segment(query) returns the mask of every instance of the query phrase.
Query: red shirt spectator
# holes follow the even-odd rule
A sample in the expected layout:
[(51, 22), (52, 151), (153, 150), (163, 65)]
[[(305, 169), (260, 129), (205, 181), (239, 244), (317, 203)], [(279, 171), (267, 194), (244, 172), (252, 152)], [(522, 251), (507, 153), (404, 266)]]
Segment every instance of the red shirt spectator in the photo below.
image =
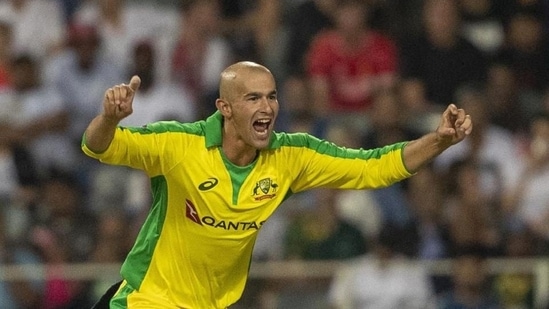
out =
[(362, 36), (354, 49), (349, 48), (344, 38), (338, 31), (334, 30), (319, 34), (312, 44), (307, 59), (309, 73), (312, 79), (319, 77), (325, 78), (329, 85), (329, 91), (330, 97), (329, 110), (349, 112), (367, 109), (371, 104), (371, 95), (375, 87), (375, 77), (380, 77), (386, 74), (393, 75), (397, 69), (397, 52), (394, 42), (380, 33), (370, 31)]
[(334, 22), (334, 29), (321, 32), (314, 37), (305, 59), (311, 90), (311, 94), (315, 116), (321, 119), (326, 119), (329, 114), (330, 118), (341, 116), (345, 118), (350, 115), (361, 123), (365, 112), (371, 104), (372, 96), (380, 90), (391, 88), (395, 84), (398, 59), (396, 44), (389, 38), (369, 27), (367, 21), (369, 6), (360, 0), (346, 0), (338, 2), (333, 14)]

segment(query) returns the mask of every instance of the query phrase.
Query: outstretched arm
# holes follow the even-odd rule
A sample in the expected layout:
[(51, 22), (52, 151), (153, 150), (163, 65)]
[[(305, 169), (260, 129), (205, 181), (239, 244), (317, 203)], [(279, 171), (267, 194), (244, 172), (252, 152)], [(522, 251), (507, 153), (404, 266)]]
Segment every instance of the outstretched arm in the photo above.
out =
[(134, 96), (139, 87), (141, 81), (138, 76), (133, 76), (129, 84), (120, 84), (106, 90), (103, 102), (103, 112), (92, 120), (86, 130), (84, 139), (87, 147), (92, 151), (98, 153), (104, 152), (108, 148), (114, 137), (115, 130), (121, 120), (130, 115), (133, 111), (132, 106)]
[(457, 108), (454, 104), (450, 104), (443, 113), (439, 124), (435, 132), (429, 133), (418, 139), (410, 142), (406, 145), (403, 151), (403, 157), (404, 163), (408, 170), (413, 173), (417, 172), (420, 168), (429, 162), (449, 147), (461, 141), (472, 132), (473, 124), (470, 116), (462, 109)]

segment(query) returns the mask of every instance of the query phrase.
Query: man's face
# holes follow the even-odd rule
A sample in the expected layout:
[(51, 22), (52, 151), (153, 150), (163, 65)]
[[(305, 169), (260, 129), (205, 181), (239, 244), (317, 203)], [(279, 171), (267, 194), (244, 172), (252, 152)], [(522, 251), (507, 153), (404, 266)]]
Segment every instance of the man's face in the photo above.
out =
[(29, 63), (20, 63), (14, 65), (11, 72), (13, 84), (16, 90), (20, 91), (24, 91), (33, 88), (37, 83), (36, 74), (36, 69), (33, 64)]
[(238, 140), (242, 141), (245, 145), (250, 146), (256, 149), (265, 149), (269, 144), (270, 138), (279, 109), (279, 105), (277, 99), (276, 87), (274, 79), (271, 74), (266, 72), (250, 70), (245, 72), (240, 73), (235, 82), (235, 90), (233, 96), (228, 100), (230, 111), (225, 117), (228, 125), (233, 127), (228, 130), (235, 133)]
[(346, 4), (336, 9), (335, 14), (335, 21), (338, 29), (344, 33), (349, 34), (355, 34), (365, 28), (366, 22), (366, 16), (367, 12), (365, 7), (359, 4)]

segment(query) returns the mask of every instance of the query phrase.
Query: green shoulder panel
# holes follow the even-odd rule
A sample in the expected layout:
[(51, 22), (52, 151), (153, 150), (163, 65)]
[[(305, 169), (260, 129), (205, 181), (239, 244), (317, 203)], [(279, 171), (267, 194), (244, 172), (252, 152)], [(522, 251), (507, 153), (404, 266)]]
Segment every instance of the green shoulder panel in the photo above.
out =
[(150, 123), (140, 127), (121, 127), (121, 129), (125, 129), (135, 133), (145, 134), (158, 133), (174, 132), (175, 133), (185, 133), (199, 135), (204, 135), (204, 121), (200, 121), (191, 123), (183, 123), (176, 121), (160, 121), (156, 122)]
[(328, 141), (320, 139), (309, 134), (305, 133), (276, 133), (271, 145), (272, 148), (293, 147), (304, 147), (319, 153), (335, 157), (351, 159), (357, 158), (364, 159), (377, 159), (390, 152), (401, 149), (404, 147), (407, 142), (401, 142), (374, 149), (354, 149), (342, 147)]

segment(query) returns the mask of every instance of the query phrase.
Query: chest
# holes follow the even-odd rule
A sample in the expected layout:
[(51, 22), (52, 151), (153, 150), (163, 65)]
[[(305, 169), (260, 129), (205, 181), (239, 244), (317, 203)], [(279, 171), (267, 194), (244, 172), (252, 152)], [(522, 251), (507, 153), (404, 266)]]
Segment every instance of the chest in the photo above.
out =
[(246, 167), (239, 167), (233, 166), (224, 161), (219, 151), (211, 151), (206, 154), (190, 156), (185, 162), (172, 170), (169, 175), (169, 189), (174, 203), (183, 204), (178, 209), (185, 209), (185, 217), (198, 224), (214, 226), (224, 229), (250, 229), (259, 228), (282, 202), (286, 197), (291, 181), (275, 161), (260, 157), (254, 164)]

